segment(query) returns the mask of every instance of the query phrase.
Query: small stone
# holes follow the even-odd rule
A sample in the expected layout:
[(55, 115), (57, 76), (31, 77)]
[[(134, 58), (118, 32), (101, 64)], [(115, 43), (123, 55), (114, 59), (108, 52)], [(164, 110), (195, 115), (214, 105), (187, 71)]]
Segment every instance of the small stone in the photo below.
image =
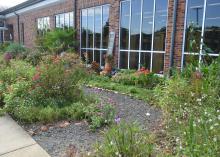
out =
[(146, 116), (150, 116), (151, 114), (150, 113), (146, 113)]
[(35, 134), (37, 133), (32, 130), (28, 130), (28, 134), (32, 136), (37, 135)]
[(66, 151), (66, 157), (80, 157), (80, 154), (76, 147), (74, 145), (70, 144)]
[(67, 121), (63, 121), (65, 122), (61, 122), (59, 125), (60, 128), (65, 128), (71, 124)]
[(40, 130), (43, 132), (47, 132), (49, 129), (49, 127), (45, 125), (41, 126)]

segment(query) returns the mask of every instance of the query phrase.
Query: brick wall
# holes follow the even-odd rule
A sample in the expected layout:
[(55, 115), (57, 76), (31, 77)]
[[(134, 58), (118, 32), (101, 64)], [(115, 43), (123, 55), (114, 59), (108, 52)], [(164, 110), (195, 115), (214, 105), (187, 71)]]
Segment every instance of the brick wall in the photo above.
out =
[[(120, 5), (120, 0), (63, 0), (62, 3), (58, 4), (38, 10), (27, 12), (20, 15), (20, 23), (24, 23), (25, 31), (24, 29), (25, 37), (24, 42), (27, 47), (34, 47), (34, 43), (36, 34), (36, 19), (40, 17), (49, 16), (50, 20), (51, 28), (54, 28), (55, 21), (54, 20), (54, 15), (60, 13), (66, 12), (73, 11), (75, 2), (76, 2), (76, 8), (77, 8), (75, 12), (76, 16), (76, 21), (77, 39), (80, 40), (80, 13), (81, 9), (86, 8), (107, 4), (110, 4), (110, 31), (112, 31), (116, 34), (114, 51), (113, 51), (115, 59), (115, 63), (118, 63), (119, 39), (119, 27)], [(180, 69), (181, 64), (183, 36), (184, 25), (185, 5), (185, 0), (179, 0), (177, 12), (176, 32), (175, 36), (174, 55), (174, 66), (179, 67)], [(168, 19), (167, 34), (166, 41), (165, 66), (165, 72), (168, 72), (170, 60), (171, 40), (173, 21), (173, 6), (174, 0), (169, 0), (168, 13)], [(7, 24), (13, 24), (14, 32), (14, 37), (15, 41), (18, 41), (17, 20), (15, 15), (7, 20)]]
[[(185, 10), (185, 1), (187, 0), (179, 0), (178, 3), (177, 13), (176, 24), (176, 28), (174, 46), (174, 61), (174, 67), (181, 68), (182, 47), (183, 41), (184, 26)], [(167, 32), (166, 45), (165, 64), (165, 72), (168, 72), (169, 70), (170, 57), (171, 45), (171, 39), (173, 27), (173, 10), (174, 0), (169, 0), (168, 15), (168, 21)]]
[[(44, 8), (39, 9), (31, 11), (26, 12), (19, 15), (20, 17), (20, 26), (22, 22), (23, 24), (24, 22), (24, 44), (26, 47), (33, 48), (34, 46), (35, 39), (36, 35), (36, 30), (37, 24), (36, 22), (37, 18), (48, 16), (50, 17), (50, 27), (53, 28), (55, 27), (55, 20), (54, 15), (61, 13), (73, 11), (73, 0), (63, 0), (62, 3), (51, 5)], [(15, 16), (8, 18), (6, 21), (7, 24), (13, 24), (13, 27), (14, 41), (17, 42), (19, 41), (18, 32), (17, 17)]]
[(118, 59), (119, 41), (118, 42), (119, 36), (119, 25), (120, 7), (120, 0), (77, 0), (77, 31), (78, 36), (77, 37), (79, 41), (80, 39), (80, 13), (81, 9), (86, 8), (102, 5), (106, 4), (110, 4), (110, 18), (109, 22), (110, 32), (115, 32), (115, 46), (113, 52), (115, 60), (115, 63), (118, 63)]

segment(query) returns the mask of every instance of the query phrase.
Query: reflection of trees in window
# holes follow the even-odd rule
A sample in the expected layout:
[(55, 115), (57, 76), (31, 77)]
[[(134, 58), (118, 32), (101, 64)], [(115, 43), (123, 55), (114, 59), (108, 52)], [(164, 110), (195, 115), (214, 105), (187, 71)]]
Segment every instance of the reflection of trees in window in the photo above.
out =
[[(220, 53), (220, 14), (219, 16), (220, 10), (220, 1), (218, 0), (188, 0), (186, 25), (185, 40), (184, 59), (184, 63), (193, 61), (192, 60), (188, 58), (196, 58), (197, 61), (202, 62), (206, 62), (207, 59), (207, 63), (212, 60), (210, 57), (212, 58)], [(194, 57), (190, 57), (188, 53), (188, 52), (192, 52), (196, 54), (198, 56)], [(206, 6), (206, 10), (204, 10), (205, 5)], [(203, 40), (201, 37), (204, 36)], [(208, 53), (209, 57), (205, 55), (207, 55)], [(205, 13), (205, 16), (202, 15)], [(202, 50), (199, 49), (202, 47)], [(205, 21), (204, 23), (201, 21)], [(204, 30), (203, 32), (203, 28), (204, 26)], [(203, 43), (200, 42), (203, 41)]]
[[(120, 29), (120, 53), (124, 53), (125, 50), (128, 51), (128, 68), (136, 68), (134, 69), (140, 68), (144, 66), (153, 72), (162, 73), (164, 60), (165, 46), (166, 33), (167, 19), (167, 13), (168, 0), (131, 0), (129, 1), (121, 1), (121, 14), (120, 18), (121, 22)], [(120, 63), (120, 68), (126, 67), (124, 65), (125, 61), (123, 61), (123, 64)], [(120, 58), (120, 62), (123, 60)]]
[(49, 17), (45, 17), (41, 18), (38, 18), (37, 21), (37, 31), (38, 35), (44, 35), (45, 33), (45, 32), (49, 31), (50, 27), (50, 23), (49, 19), (50, 21)]
[(66, 12), (68, 13), (64, 13), (55, 15), (55, 27), (58, 28), (64, 28), (68, 29), (74, 26), (73, 12)]
[(121, 5), (121, 21), (120, 36), (121, 36), (120, 40), (121, 44), (120, 43), (121, 49), (128, 49), (129, 41), (129, 30), (130, 14), (130, 2), (128, 1), (124, 1), (126, 2), (122, 2)]
[(103, 5), (105, 6), (100, 6), (86, 9), (82, 9), (81, 14), (81, 54), (86, 53), (89, 55), (90, 61), (87, 63), (89, 64), (93, 61), (99, 62), (102, 66), (104, 62), (103, 57), (103, 53), (104, 55), (107, 51), (109, 34), (109, 5)]

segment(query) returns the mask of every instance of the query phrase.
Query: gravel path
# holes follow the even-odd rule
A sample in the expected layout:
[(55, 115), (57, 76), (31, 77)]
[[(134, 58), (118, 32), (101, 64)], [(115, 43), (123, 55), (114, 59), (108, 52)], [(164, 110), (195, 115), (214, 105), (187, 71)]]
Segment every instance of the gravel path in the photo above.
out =
[[(45, 132), (38, 132), (33, 138), (53, 157), (62, 157), (65, 153), (70, 144), (74, 145), (78, 149), (82, 151), (89, 151), (94, 144), (102, 139), (102, 135), (103, 129), (95, 132), (90, 131), (87, 122), (74, 122), (65, 128), (61, 128), (56, 125), (60, 124), (54, 124), (49, 127), (49, 130)], [(152, 130), (159, 125), (159, 123), (162, 114), (159, 110), (154, 107), (148, 105), (143, 101), (134, 99), (128, 96), (108, 91), (95, 88), (84, 88), (85, 93), (90, 95), (91, 94), (98, 96), (102, 100), (109, 100), (113, 101), (116, 105), (116, 110), (117, 114), (120, 118), (130, 122), (136, 122), (140, 124), (143, 128), (147, 129)], [(35, 130), (39, 129), (40, 125), (33, 125), (25, 126), (25, 130)]]

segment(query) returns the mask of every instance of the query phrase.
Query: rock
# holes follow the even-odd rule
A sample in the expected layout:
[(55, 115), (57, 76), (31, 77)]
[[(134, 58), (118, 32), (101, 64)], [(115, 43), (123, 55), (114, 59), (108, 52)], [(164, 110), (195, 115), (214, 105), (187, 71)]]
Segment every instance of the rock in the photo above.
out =
[(65, 128), (70, 125), (70, 122), (66, 121), (64, 121), (60, 123), (59, 126), (61, 128)]
[(37, 133), (32, 130), (29, 130), (27, 131), (29, 135), (33, 136), (37, 134)]
[(40, 130), (43, 132), (47, 132), (49, 129), (49, 127), (45, 125), (41, 126)]
[(79, 152), (75, 146), (71, 144), (70, 144), (66, 151), (66, 153), (65, 157), (80, 157), (81, 156)]

